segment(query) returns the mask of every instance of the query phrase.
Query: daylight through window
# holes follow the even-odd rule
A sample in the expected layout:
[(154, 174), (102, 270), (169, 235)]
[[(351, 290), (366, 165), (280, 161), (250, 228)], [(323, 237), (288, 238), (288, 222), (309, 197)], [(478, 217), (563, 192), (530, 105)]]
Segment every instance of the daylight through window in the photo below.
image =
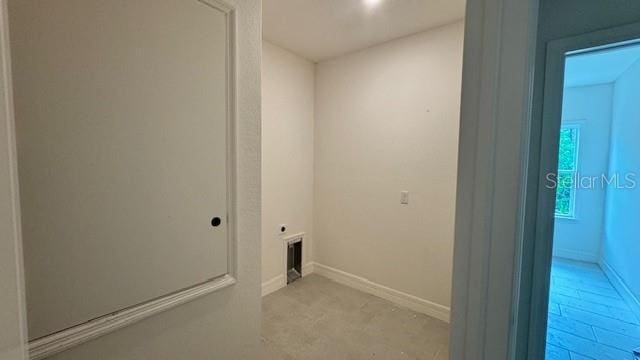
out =
[(575, 193), (576, 189), (574, 183), (577, 172), (578, 149), (579, 143), (579, 127), (575, 125), (562, 126), (560, 133), (558, 171), (558, 178), (555, 213), (557, 217), (573, 218), (575, 215)]

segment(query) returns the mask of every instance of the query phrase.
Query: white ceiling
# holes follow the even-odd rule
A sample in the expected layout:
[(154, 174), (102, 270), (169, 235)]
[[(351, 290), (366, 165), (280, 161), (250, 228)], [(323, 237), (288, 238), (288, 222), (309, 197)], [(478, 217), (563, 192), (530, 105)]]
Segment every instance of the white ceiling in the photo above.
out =
[(449, 23), (464, 17), (465, 0), (263, 0), (263, 38), (306, 58), (316, 62), (397, 38)]
[(564, 83), (566, 87), (583, 86), (610, 83), (616, 81), (631, 65), (640, 60), (640, 45), (629, 45), (605, 50), (600, 50), (591, 52), (568, 56), (566, 60), (565, 69), (565, 78)]

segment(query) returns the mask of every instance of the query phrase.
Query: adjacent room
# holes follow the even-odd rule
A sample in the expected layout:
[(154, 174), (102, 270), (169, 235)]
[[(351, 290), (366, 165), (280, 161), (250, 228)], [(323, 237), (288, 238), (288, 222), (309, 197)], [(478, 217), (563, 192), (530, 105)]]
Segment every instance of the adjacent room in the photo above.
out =
[(637, 185), (640, 168), (640, 150), (636, 135), (640, 133), (640, 45), (635, 44), (571, 54), (566, 58), (558, 173), (557, 178), (547, 178), (552, 183), (557, 183), (556, 214), (548, 321), (547, 360), (563, 359), (632, 360), (640, 354), (640, 272), (638, 265), (640, 254), (640, 221), (640, 190)]
[(448, 359), (459, 120), (462, 66), (464, 1), (414, 0), (340, 0), (324, 1), (268, 0), (263, 5), (262, 83), (262, 283), (263, 305), (262, 341), (272, 359)]

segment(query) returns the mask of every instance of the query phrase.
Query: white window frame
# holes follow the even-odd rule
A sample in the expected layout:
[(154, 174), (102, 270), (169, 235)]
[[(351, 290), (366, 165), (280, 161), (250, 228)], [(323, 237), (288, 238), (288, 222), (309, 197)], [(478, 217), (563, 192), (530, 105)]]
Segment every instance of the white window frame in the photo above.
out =
[[(580, 122), (568, 122), (561, 125), (561, 130), (567, 129), (576, 130), (576, 140), (574, 166), (574, 170), (558, 169), (557, 174), (557, 180), (559, 183), (560, 175), (563, 174), (571, 174), (575, 182), (578, 180), (577, 177), (579, 173), (580, 145), (582, 127)], [(570, 210), (568, 214), (562, 214), (557, 212), (557, 208), (554, 214), (555, 218), (560, 219), (576, 220), (576, 203), (577, 187), (574, 182), (570, 192)]]

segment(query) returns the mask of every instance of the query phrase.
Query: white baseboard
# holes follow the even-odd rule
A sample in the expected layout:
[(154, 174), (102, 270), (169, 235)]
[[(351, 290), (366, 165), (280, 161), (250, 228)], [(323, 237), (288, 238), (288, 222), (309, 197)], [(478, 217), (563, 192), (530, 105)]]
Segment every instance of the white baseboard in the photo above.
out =
[(29, 342), (29, 360), (35, 360), (44, 359), (63, 351), (135, 323), (152, 316), (229, 286), (236, 283), (236, 279), (227, 274), (199, 285), (153, 300), (107, 315), (89, 321)]
[(308, 263), (303, 265), (302, 268), (302, 275), (303, 277), (308, 275), (314, 272), (315, 264), (314, 262), (310, 262)]
[[(262, 287), (261, 296), (265, 296), (270, 294), (286, 286), (286, 282), (285, 275), (281, 274), (270, 279), (262, 283)], [(309, 274), (313, 273), (314, 269), (314, 263), (311, 262), (303, 265), (302, 270), (302, 277), (306, 276)]]
[(286, 280), (284, 276), (285, 275), (279, 275), (275, 277), (262, 283), (262, 289), (261, 294), (263, 297), (272, 293), (286, 286)]
[(450, 308), (391, 288), (372, 282), (364, 278), (321, 264), (313, 263), (313, 271), (318, 274), (326, 277), (344, 285), (354, 288), (379, 297), (408, 308), (414, 311), (422, 313), (446, 322), (450, 322)]
[(638, 316), (640, 316), (640, 301), (628, 287), (621, 277), (618, 274), (603, 258), (599, 262), (600, 267), (605, 273), (607, 277), (616, 289), (624, 299), (632, 308), (633, 312)]
[(586, 252), (567, 249), (553, 249), (553, 256), (566, 259), (587, 262), (594, 263), (598, 263), (600, 259), (599, 255)]

